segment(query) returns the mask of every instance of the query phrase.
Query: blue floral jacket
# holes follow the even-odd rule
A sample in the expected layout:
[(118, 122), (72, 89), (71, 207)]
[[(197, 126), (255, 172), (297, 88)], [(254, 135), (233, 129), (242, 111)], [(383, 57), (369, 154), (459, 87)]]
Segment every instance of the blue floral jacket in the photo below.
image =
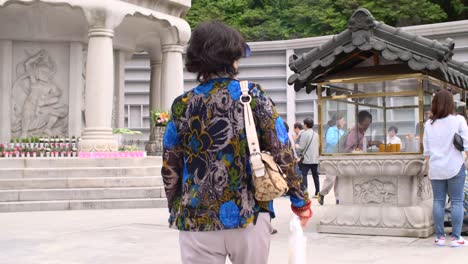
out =
[[(180, 230), (191, 231), (209, 231), (242, 228), (256, 221), (259, 212), (269, 212), (274, 217), (272, 202), (260, 202), (255, 200), (251, 177), (247, 144), (244, 126), (243, 106), (239, 100), (241, 93), (239, 81), (225, 78), (211, 80), (185, 93), (174, 100), (171, 111), (172, 115), (164, 136), (164, 148), (162, 174), (170, 215), (169, 222), (171, 227), (176, 227)], [(255, 120), (261, 149), (270, 151), (287, 176), (290, 189), (288, 193), (294, 207), (303, 207), (308, 200), (307, 194), (300, 189), (300, 177), (296, 174), (292, 148), (282, 119), (278, 114), (272, 102), (258, 84), (249, 83), (249, 92), (252, 97), (251, 105)]]

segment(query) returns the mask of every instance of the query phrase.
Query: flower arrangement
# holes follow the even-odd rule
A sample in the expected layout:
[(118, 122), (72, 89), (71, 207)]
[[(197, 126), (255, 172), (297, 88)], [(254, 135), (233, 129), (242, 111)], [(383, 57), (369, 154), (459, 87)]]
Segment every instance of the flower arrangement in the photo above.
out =
[(151, 118), (156, 127), (157, 126), (166, 127), (168, 124), (170, 120), (170, 113), (166, 111), (151, 111)]

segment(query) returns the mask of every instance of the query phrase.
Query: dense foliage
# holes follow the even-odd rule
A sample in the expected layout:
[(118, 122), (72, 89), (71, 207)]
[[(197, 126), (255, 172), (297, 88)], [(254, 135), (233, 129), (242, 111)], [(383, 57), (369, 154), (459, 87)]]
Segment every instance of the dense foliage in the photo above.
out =
[(299, 38), (333, 34), (340, 32), (346, 28), (347, 22), (353, 11), (359, 7), (367, 8), (374, 16), (378, 20), (393, 26), (404, 26), (448, 21), (464, 19), (468, 19), (468, 0), (192, 0), (192, 6), (186, 18), (192, 27), (205, 20), (220, 20), (240, 30), (248, 41), (257, 41)]

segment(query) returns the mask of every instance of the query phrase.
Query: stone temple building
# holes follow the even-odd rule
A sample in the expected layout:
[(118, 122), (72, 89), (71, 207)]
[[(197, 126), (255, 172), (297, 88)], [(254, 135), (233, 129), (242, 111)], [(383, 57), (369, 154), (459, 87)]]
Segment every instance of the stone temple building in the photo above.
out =
[[(117, 150), (118, 144), (112, 132), (112, 127), (121, 127), (118, 120), (124, 120), (125, 67), (135, 52), (145, 52), (148, 56), (150, 77), (144, 85), (151, 94), (151, 109), (166, 109), (175, 97), (183, 92), (183, 50), (190, 37), (190, 26), (183, 18), (191, 6), (191, 0), (0, 0), (0, 144), (14, 139), (38, 136), (73, 136), (82, 137), (78, 147), (85, 152), (112, 152)], [(125, 208), (165, 206), (160, 175), (161, 159), (157, 157), (135, 158), (84, 159), (80, 158), (16, 158), (0, 158), (0, 212), (10, 211), (58, 210), (96, 208)]]

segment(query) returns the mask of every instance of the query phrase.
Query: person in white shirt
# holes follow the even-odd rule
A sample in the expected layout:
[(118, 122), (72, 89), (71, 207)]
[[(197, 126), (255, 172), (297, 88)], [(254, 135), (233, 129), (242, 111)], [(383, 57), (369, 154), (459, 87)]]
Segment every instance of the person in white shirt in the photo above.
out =
[(403, 148), (403, 147), (401, 139), (397, 136), (396, 135), (398, 132), (398, 128), (394, 126), (390, 126), (388, 129), (387, 139), (386, 143), (389, 144), (400, 144), (400, 147)]
[(314, 183), (315, 191), (313, 198), (317, 198), (318, 194), (320, 190), (320, 186), (318, 170), (319, 156), (319, 137), (317, 133), (313, 131), (314, 122), (312, 118), (307, 118), (303, 120), (305, 129), (303, 133), (301, 133), (299, 142), (296, 144), (296, 148), (301, 154), (303, 158), (303, 163), (299, 166), (302, 173), (302, 182), (301, 186), (303, 190), (308, 191), (308, 184), (307, 177), (309, 170), (311, 170)]
[(464, 183), (466, 178), (464, 159), (461, 151), (457, 150), (453, 143), (453, 139), (456, 132), (462, 137), (465, 154), (468, 154), (468, 127), (466, 121), (462, 116), (453, 114), (454, 106), (453, 96), (448, 90), (442, 90), (436, 93), (432, 101), (432, 110), (433, 116), (426, 122), (424, 131), (423, 142), (426, 168), (428, 167), (428, 175), (431, 181), (433, 193), (433, 210), (434, 226), (436, 234), (435, 244), (441, 246), (445, 245), (444, 219), (444, 215), (447, 193), (450, 197), (451, 201), (452, 224), (451, 247), (457, 247), (467, 245), (468, 241), (465, 241), (461, 236), (461, 231), (463, 220)]

